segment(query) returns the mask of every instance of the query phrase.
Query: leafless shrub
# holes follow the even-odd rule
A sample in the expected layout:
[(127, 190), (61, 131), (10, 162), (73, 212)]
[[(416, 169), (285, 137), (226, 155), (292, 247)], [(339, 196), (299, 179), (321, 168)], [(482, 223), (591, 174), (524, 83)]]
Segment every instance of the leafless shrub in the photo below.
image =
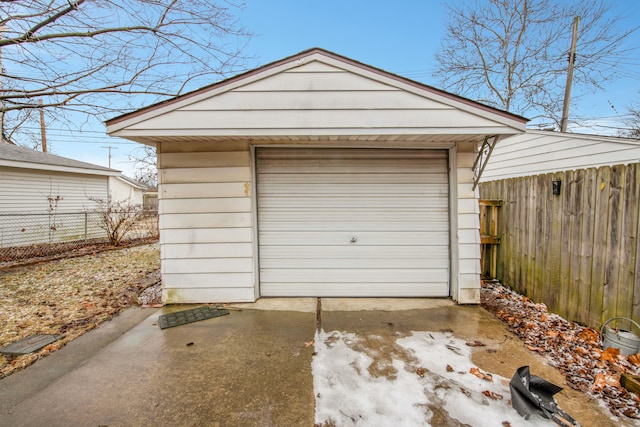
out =
[(96, 204), (95, 212), (99, 214), (101, 220), (99, 226), (106, 231), (110, 243), (117, 247), (123, 239), (129, 232), (133, 230), (137, 223), (142, 220), (144, 216), (144, 212), (141, 206), (121, 201), (115, 201), (110, 196), (106, 199), (94, 198), (88, 198)]

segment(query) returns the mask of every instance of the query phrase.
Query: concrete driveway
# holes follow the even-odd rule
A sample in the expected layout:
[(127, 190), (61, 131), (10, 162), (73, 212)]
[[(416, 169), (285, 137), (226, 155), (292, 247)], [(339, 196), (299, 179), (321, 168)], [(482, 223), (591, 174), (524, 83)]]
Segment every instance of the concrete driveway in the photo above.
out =
[[(493, 350), (474, 349), (473, 360), (481, 369), (509, 378), (521, 365), (530, 365), (533, 373), (565, 388), (556, 398), (562, 408), (585, 426), (617, 426), (599, 405), (584, 394), (569, 389), (560, 374), (526, 349), (501, 323), (480, 307), (457, 306), (447, 300), (405, 299), (321, 299), (322, 310), (317, 312), (317, 299), (263, 299), (256, 303), (231, 306), (229, 315), (162, 330), (156, 325), (160, 314), (192, 308), (188, 306), (174, 306), (161, 309), (131, 309), (25, 370), (0, 380), (0, 425), (15, 426), (314, 426), (314, 389), (311, 369), (315, 346), (311, 345), (318, 323), (324, 331), (348, 331), (364, 336), (376, 335), (390, 342), (413, 331), (435, 331), (450, 329), (457, 338), (484, 341)], [(434, 417), (431, 425), (451, 425)]]

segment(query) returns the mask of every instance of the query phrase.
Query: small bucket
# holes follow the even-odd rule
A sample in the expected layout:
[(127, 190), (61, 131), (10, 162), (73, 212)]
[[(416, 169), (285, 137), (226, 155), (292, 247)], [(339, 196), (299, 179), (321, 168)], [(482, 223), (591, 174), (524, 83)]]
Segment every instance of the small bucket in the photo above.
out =
[(634, 321), (630, 319), (622, 317), (615, 317), (606, 321), (603, 325), (600, 331), (600, 336), (602, 343), (604, 349), (611, 347), (620, 349), (620, 353), (626, 356), (640, 352), (640, 338), (632, 332), (621, 329), (614, 329), (607, 327), (608, 323), (614, 320), (625, 320), (635, 325), (640, 331), (640, 325)]

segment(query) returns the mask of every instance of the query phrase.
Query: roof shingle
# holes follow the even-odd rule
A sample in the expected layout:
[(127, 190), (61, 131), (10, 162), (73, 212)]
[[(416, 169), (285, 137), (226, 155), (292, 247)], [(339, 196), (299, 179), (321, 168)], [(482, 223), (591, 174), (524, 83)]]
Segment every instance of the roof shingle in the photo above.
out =
[(0, 160), (29, 163), (72, 168), (88, 169), (97, 171), (110, 172), (118, 172), (117, 170), (97, 165), (42, 152), (36, 151), (28, 148), (6, 143), (0, 143)]

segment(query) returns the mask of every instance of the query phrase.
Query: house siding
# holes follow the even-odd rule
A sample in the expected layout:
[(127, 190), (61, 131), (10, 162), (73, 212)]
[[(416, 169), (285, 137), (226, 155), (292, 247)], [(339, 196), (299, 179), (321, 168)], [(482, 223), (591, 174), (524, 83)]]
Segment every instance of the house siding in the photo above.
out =
[(111, 200), (115, 202), (120, 202), (131, 205), (137, 205), (142, 206), (143, 202), (143, 197), (144, 191), (141, 189), (122, 181), (119, 177), (109, 177), (109, 192), (111, 196)]
[(51, 208), (49, 198), (61, 197), (55, 208), (58, 212), (81, 211), (96, 206), (89, 198), (107, 199), (108, 191), (108, 177), (45, 171), (0, 167), (0, 212), (8, 213), (13, 212), (48, 212)]
[(516, 177), (537, 175), (560, 171), (584, 169), (591, 167), (609, 166), (619, 164), (640, 163), (640, 141), (620, 138), (541, 131), (528, 131), (522, 135), (510, 136), (498, 142), (482, 175), (482, 181), (488, 181), (506, 179)]
[(251, 185), (251, 161), (248, 143), (163, 143), (158, 145), (160, 231), (161, 259), (163, 282), (163, 298), (166, 303), (196, 302), (252, 301), (256, 299), (254, 272)]

